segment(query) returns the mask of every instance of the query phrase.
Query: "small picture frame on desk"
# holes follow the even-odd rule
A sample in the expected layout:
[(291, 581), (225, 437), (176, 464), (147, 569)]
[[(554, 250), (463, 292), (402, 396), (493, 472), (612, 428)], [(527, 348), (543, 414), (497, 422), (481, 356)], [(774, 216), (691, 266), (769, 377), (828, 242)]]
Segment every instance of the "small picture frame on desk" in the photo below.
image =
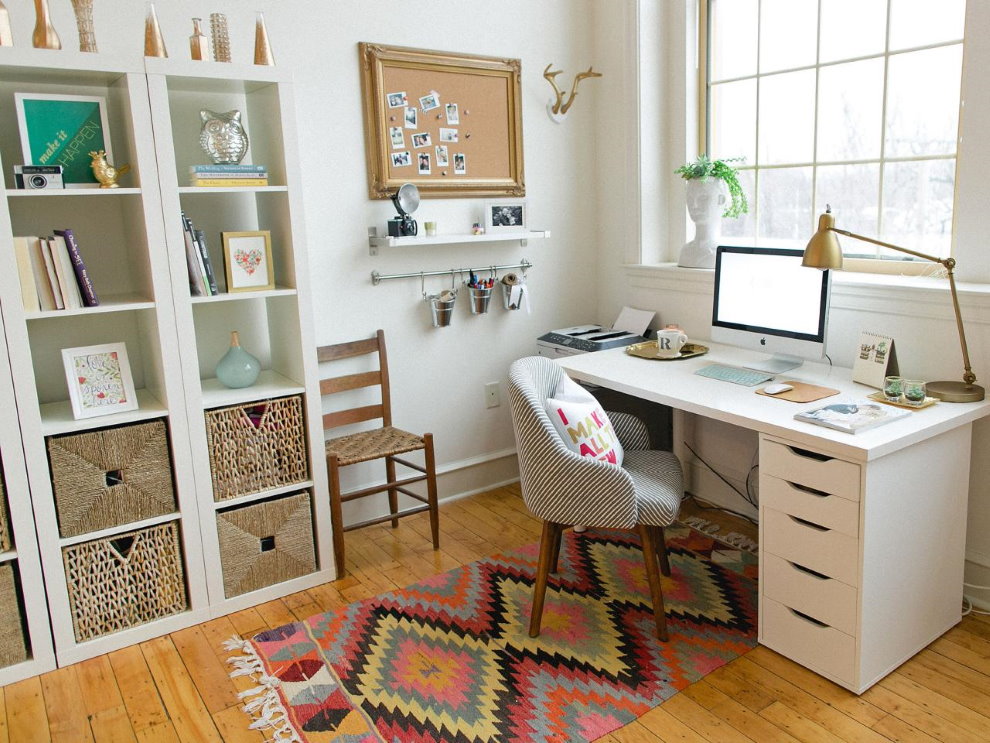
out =
[(527, 230), (526, 211), (526, 199), (500, 199), (486, 201), (484, 207), (484, 225), (487, 232), (521, 232)]
[(270, 231), (243, 231), (241, 232), (222, 232), (222, 246), (226, 280), (228, 292), (239, 292), (268, 290), (275, 288)]
[(77, 420), (139, 409), (131, 374), (125, 342), (61, 349), (73, 416)]

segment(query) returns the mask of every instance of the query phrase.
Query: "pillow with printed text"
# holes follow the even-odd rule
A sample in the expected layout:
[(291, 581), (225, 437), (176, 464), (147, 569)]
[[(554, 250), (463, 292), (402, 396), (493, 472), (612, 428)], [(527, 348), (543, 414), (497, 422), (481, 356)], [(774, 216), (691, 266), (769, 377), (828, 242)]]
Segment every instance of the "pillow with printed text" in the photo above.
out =
[(621, 466), (623, 457), (623, 449), (605, 412), (596, 398), (565, 375), (551, 397), (546, 400), (545, 408), (558, 433), (566, 446), (579, 455)]

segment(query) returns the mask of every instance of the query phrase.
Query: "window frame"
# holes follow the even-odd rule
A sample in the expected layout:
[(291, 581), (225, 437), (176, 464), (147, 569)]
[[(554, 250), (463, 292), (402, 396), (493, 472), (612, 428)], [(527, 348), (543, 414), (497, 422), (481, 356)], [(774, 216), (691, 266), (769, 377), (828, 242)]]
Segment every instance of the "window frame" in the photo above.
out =
[[(698, 72), (697, 89), (698, 93), (697, 142), (701, 143), (702, 152), (710, 153), (711, 147), (710, 116), (711, 106), (711, 84), (708, 76), (711, 64), (710, 33), (710, 6), (715, 0), (699, 0), (697, 18), (697, 68)], [(934, 263), (905, 256), (901, 257), (871, 258), (845, 256), (843, 260), (844, 270), (865, 273), (915, 276), (932, 274)], [(814, 64), (773, 71), (770, 75), (806, 70), (815, 70), (817, 99), (818, 76), (820, 68), (880, 57), (885, 60), (884, 85), (884, 99), (887, 95), (887, 78), (886, 67), (889, 56), (946, 47), (959, 44), (964, 52), (959, 77), (965, 77), (966, 28), (964, 24), (962, 38), (890, 51), (886, 45), (882, 53), (822, 63), (816, 59)], [(951, 157), (954, 172), (951, 224), (948, 257), (956, 257), (957, 206), (959, 198), (958, 180), (965, 93), (961, 78), (954, 153)], [(885, 157), (882, 144), (879, 161), (881, 198), (882, 194), (884, 164), (891, 162), (917, 162), (936, 159), (950, 159), (944, 156)], [(785, 165), (742, 166), (740, 170), (757, 172), (780, 167), (806, 166), (815, 169), (819, 166), (837, 164), (818, 160), (816, 152), (812, 160), (806, 163), (789, 163)], [(816, 179), (812, 181), (812, 209), (814, 209)], [(821, 4), (819, 0), (818, 34), (820, 34)], [(756, 194), (752, 194), (749, 199), (756, 205)], [(814, 126), (817, 140), (817, 114)], [(727, 78), (718, 82), (732, 81), (737, 78)], [(763, 76), (758, 70), (753, 79)], [(845, 238), (849, 241), (860, 242), (852, 238)], [(888, 0), (888, 27), (889, 23), (889, 4)], [(872, 238), (879, 235), (865, 235)]]

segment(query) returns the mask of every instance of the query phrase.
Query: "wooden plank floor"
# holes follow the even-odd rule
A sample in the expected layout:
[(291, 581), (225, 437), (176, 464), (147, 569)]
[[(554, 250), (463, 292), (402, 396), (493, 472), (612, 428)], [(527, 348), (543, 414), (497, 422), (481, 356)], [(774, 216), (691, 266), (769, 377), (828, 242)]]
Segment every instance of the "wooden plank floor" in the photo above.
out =
[[(263, 741), (261, 733), (249, 730), (236, 693), (253, 682), (228, 678), (221, 642), (234, 634), (244, 636), (414, 582), (424, 577), (539, 538), (539, 525), (523, 505), (516, 485), (441, 506), (442, 551), (431, 550), (425, 514), (405, 519), (396, 531), (382, 525), (347, 534), (348, 576), (337, 581), (24, 681), (0, 689), (0, 743), (38, 741), (158, 742)], [(776, 741), (959, 742), (990, 741), (990, 618), (971, 616), (863, 695), (853, 695), (761, 646), (705, 677), (633, 723), (602, 739), (608, 743)], [(699, 516), (718, 521), (718, 512), (699, 511)], [(748, 525), (732, 527), (745, 533)]]

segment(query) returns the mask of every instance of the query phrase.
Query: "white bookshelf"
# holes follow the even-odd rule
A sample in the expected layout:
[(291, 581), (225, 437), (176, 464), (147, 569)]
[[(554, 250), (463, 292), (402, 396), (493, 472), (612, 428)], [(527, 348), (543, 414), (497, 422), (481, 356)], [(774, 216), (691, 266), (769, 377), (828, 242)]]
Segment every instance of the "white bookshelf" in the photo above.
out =
[[(0, 121), (0, 404), (9, 413), (0, 424), (0, 456), (11, 503), (10, 516), (16, 544), (0, 553), (0, 563), (15, 564), (31, 654), (28, 661), (0, 669), (1, 685), (322, 583), (334, 577), (313, 322), (311, 310), (291, 81), (283, 69), (257, 66), (5, 47), (0, 48), (0, 109), (11, 113)], [(46, 439), (155, 420), (166, 422), (176, 501), (170, 512), (80, 534), (61, 535)], [(181, 612), (81, 641), (73, 622), (63, 551), (93, 541), (173, 524), (178, 527), (187, 603)], [(132, 166), (118, 189), (17, 190), (11, 168), (23, 161), (13, 102), (15, 91), (105, 96), (114, 164)], [(288, 396), (301, 397), (308, 472), (296, 482), (220, 501), (214, 500), (205, 416), (212, 408), (257, 403)], [(310, 494), (316, 570), (233, 598), (225, 595), (217, 523), (218, 513), (304, 492)], [(13, 236), (46, 235), (72, 227), (101, 303), (97, 307), (56, 311), (24, 311), (13, 249)], [(190, 298), (180, 211), (185, 211), (210, 239), (215, 274), (223, 282), (220, 231), (270, 230), (277, 288)], [(78, 420), (72, 414), (61, 356), (62, 348), (125, 342), (139, 402), (137, 410)], [(199, 147), (200, 109), (241, 110), (251, 144), (247, 161), (268, 165), (270, 185), (265, 187), (197, 188), (187, 186), (188, 166), (208, 161)], [(213, 369), (228, 347), (230, 330), (239, 330), (242, 346), (260, 359), (263, 371), (254, 386), (235, 390), (220, 385)]]
[[(331, 580), (334, 576), (318, 375), (310, 295), (292, 84), (285, 70), (269, 67), (148, 59), (146, 64), (160, 175), (177, 331), (185, 341), (179, 349), (198, 503), (211, 614), (223, 614)], [(297, 482), (218, 501), (214, 500), (205, 411), (237, 405), (248, 405), (291, 396), (302, 398), (309, 475)], [(310, 493), (317, 570), (309, 574), (236, 596), (225, 595), (216, 513), (304, 492)], [(262, 187), (193, 187), (186, 185), (190, 166), (208, 162), (198, 140), (201, 108), (216, 111), (239, 110), (251, 144), (244, 162), (267, 166), (270, 185)], [(220, 232), (270, 230), (276, 289), (225, 294)], [(184, 212), (206, 235), (221, 294), (209, 297), (190, 297), (179, 212)], [(230, 332), (239, 332), (241, 346), (260, 360), (262, 371), (257, 381), (245, 389), (227, 389), (216, 379), (215, 366), (229, 347)]]

